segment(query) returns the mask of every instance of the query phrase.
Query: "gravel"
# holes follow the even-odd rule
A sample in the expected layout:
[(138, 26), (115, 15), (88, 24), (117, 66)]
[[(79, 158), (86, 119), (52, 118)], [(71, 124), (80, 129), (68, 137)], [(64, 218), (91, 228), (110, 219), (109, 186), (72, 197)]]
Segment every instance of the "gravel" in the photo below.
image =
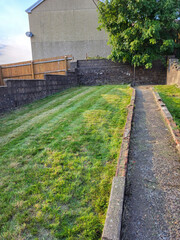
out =
[(125, 197), (121, 240), (180, 240), (180, 156), (176, 148), (176, 146), (159, 110), (152, 93), (149, 87), (145, 86), (143, 87), (136, 87), (137, 94), (131, 139), (126, 189), (125, 190)]

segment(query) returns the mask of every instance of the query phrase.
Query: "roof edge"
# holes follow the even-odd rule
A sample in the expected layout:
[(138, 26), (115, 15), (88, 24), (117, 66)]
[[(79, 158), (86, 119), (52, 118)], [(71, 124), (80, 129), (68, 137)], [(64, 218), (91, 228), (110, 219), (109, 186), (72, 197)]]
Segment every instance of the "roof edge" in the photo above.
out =
[(33, 10), (43, 2), (46, 0), (39, 0), (31, 6), (29, 8), (25, 10), (27, 13), (31, 13), (32, 11)]

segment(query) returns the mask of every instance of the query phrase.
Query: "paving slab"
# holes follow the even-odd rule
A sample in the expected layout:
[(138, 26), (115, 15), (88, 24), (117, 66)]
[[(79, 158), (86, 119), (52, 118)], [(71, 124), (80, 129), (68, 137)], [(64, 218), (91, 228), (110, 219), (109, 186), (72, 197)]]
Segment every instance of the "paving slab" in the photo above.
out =
[(136, 98), (133, 125), (130, 146), (129, 160), (127, 176), (127, 182), (125, 192), (125, 198), (121, 237), (122, 240), (180, 240), (180, 156), (178, 152), (174, 141), (155, 100), (150, 87), (145, 86), (136, 88)]

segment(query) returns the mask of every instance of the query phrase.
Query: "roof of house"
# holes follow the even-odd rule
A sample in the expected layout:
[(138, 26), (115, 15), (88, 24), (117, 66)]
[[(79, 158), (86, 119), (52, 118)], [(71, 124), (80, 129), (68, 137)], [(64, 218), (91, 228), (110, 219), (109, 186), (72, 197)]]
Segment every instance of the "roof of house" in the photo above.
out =
[[(43, 2), (46, 0), (39, 0), (31, 6), (29, 8), (25, 10), (27, 13), (31, 13), (32, 11), (33, 10)], [(95, 4), (95, 5), (97, 4), (93, 1)], [(98, 1), (99, 0), (97, 0), (97, 1)]]
[(27, 13), (31, 13), (32, 11), (33, 10), (43, 2), (46, 0), (38, 0), (37, 2), (32, 5), (32, 6), (27, 9), (26, 10)]

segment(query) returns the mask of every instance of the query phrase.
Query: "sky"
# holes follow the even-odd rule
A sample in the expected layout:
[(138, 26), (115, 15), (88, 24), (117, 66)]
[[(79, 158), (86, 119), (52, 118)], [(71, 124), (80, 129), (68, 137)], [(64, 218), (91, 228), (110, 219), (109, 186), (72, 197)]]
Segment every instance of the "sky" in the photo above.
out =
[(0, 0), (0, 65), (4, 64), (24, 61), (32, 59), (30, 39), (24, 34), (29, 31), (29, 27), (28, 14), (24, 11), (38, 0)]

